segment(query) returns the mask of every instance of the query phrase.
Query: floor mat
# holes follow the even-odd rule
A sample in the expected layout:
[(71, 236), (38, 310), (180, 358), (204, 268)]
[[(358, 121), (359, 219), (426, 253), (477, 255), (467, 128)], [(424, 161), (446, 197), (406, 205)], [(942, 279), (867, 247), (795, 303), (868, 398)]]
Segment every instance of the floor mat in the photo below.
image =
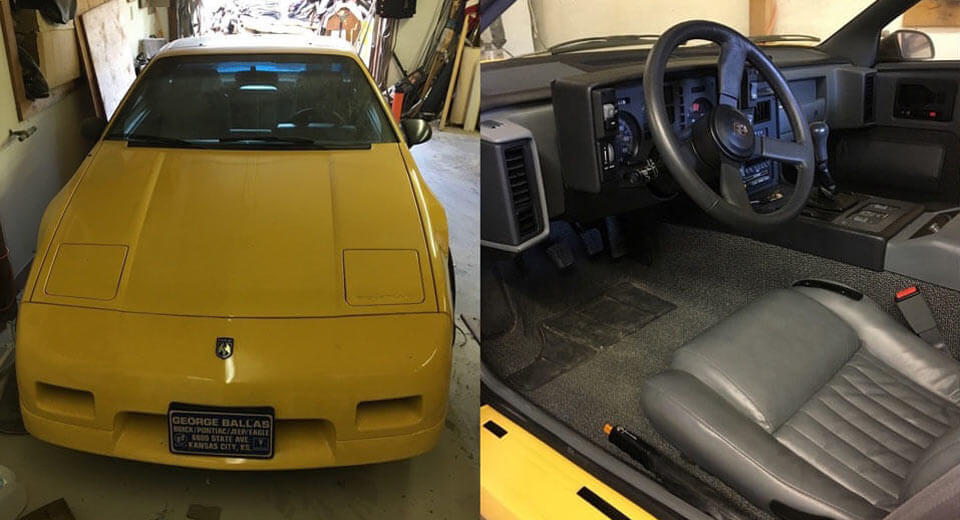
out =
[(529, 391), (540, 387), (589, 359), (604, 349), (637, 332), (650, 322), (674, 309), (674, 305), (628, 282), (623, 282), (612, 287), (599, 297), (544, 321), (540, 325), (542, 348), (538, 357), (531, 363), (509, 377), (508, 382), (518, 389)]

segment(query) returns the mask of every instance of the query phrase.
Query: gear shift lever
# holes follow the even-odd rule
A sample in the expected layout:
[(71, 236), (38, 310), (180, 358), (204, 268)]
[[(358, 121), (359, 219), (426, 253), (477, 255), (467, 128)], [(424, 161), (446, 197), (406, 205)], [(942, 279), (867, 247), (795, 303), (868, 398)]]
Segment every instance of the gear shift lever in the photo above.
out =
[(816, 162), (816, 177), (818, 188), (813, 194), (808, 205), (821, 209), (836, 212), (842, 212), (856, 204), (858, 199), (851, 194), (839, 193), (836, 183), (829, 170), (828, 157), (828, 149), (829, 127), (827, 123), (822, 121), (818, 121), (810, 124), (811, 135), (813, 140)]
[(829, 127), (827, 123), (822, 121), (810, 123), (810, 128), (814, 146), (816, 162), (816, 174), (819, 186), (826, 196), (833, 198), (837, 192), (836, 184), (829, 171), (828, 156), (828, 149)]

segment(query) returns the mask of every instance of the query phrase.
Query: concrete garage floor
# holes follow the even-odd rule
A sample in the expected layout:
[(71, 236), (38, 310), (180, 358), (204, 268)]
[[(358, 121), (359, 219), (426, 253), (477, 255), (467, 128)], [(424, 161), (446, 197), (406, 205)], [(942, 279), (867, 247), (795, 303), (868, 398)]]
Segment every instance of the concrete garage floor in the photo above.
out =
[[(190, 504), (218, 506), (223, 520), (246, 519), (282, 519), (477, 518), (479, 509), (478, 422), (479, 400), (479, 348), (462, 321), (458, 320), (450, 402), (445, 432), (438, 446), (431, 452), (411, 460), (368, 466), (285, 472), (218, 472), (154, 465), (91, 455), (49, 445), (28, 436), (0, 435), (0, 464), (12, 468), (28, 492), (27, 513), (63, 496), (77, 519), (167, 520), (184, 519)], [(447, 209), (456, 266), (458, 314), (475, 317), (479, 315), (479, 135), (460, 132), (436, 132), (431, 141), (412, 150), (429, 185)]]

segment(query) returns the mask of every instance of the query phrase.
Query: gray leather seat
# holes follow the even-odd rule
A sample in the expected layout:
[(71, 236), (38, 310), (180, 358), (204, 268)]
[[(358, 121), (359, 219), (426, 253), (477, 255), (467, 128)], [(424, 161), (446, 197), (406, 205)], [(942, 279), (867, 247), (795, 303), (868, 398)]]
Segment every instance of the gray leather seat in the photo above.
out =
[(822, 288), (796, 287), (775, 291), (735, 313), (677, 351), (669, 370), (646, 381), (642, 390), (642, 408), (656, 429), (684, 454), (767, 511), (774, 500), (802, 512), (844, 519), (880, 518), (960, 462), (960, 363), (931, 347), (864, 297), (859, 300)]

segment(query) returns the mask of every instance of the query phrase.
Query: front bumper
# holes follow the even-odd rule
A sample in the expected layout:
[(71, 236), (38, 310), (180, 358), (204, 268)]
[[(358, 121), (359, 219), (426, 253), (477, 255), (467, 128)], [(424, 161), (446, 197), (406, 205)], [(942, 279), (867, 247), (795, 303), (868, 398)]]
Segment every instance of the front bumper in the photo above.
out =
[[(17, 372), (24, 423), (31, 434), (47, 442), (92, 453), (165, 464), (214, 469), (292, 469), (364, 464), (413, 457), (434, 447), (444, 426), (450, 378), (452, 322), (449, 314), (434, 313), (334, 318), (277, 319), (187, 317), (140, 314), (29, 303), (21, 307), (17, 343)], [(275, 411), (275, 454), (271, 460), (171, 454), (168, 447), (166, 413), (171, 402), (223, 407), (272, 407)], [(215, 339), (223, 335), (235, 338), (234, 354), (224, 361), (215, 355)]]

